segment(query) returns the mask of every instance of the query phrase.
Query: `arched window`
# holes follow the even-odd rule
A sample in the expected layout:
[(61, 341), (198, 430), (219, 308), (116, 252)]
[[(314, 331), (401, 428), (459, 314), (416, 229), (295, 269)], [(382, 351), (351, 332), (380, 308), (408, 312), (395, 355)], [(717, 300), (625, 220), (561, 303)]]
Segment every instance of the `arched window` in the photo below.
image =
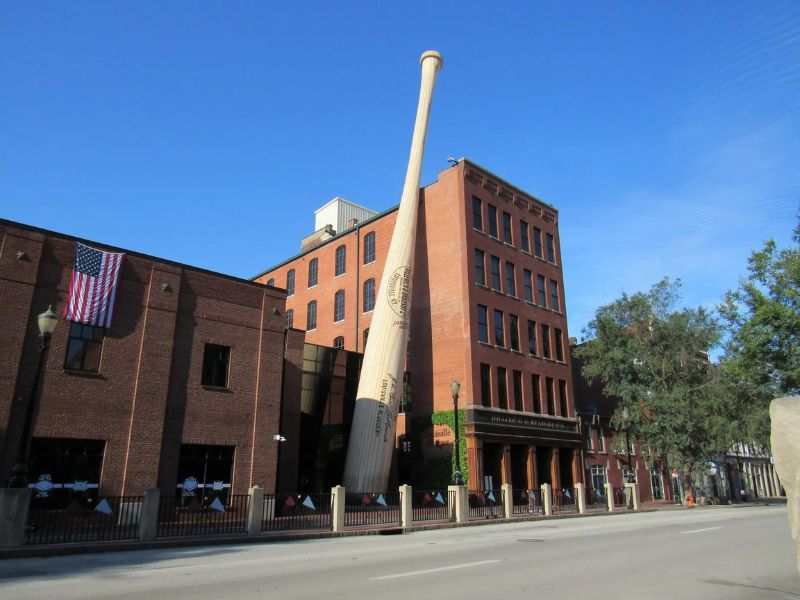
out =
[(294, 313), (293, 309), (290, 309), (286, 311), (286, 327), (288, 328), (292, 328), (293, 326), (293, 319)]
[(308, 287), (310, 288), (316, 286), (318, 282), (318, 259), (314, 258), (309, 262), (308, 273)]
[(375, 261), (375, 232), (370, 232), (365, 236), (364, 241), (364, 251), (363, 264), (367, 264), (371, 263)]
[(334, 322), (342, 321), (345, 317), (345, 294), (344, 290), (340, 290), (335, 293), (334, 304)]
[(363, 343), (362, 352), (364, 351), (366, 346), (369, 334), (369, 328), (366, 328), (363, 332)]
[(333, 348), (338, 349), (343, 349), (344, 347), (344, 338), (343, 336), (339, 336), (334, 339), (333, 344)]
[(335, 276), (343, 275), (346, 271), (346, 247), (343, 245), (337, 248), (335, 252)]
[(307, 306), (307, 319), (306, 330), (310, 331), (316, 329), (317, 313), (317, 305), (316, 301), (310, 301)]
[(364, 282), (363, 291), (363, 311), (368, 312), (373, 310), (375, 305), (375, 279), (370, 279)]
[(295, 270), (291, 268), (287, 273), (286, 283), (287, 295), (290, 296), (294, 295), (295, 291)]
[(269, 286), (274, 287), (274, 278), (270, 278), (267, 282), (267, 284), (265, 285)]

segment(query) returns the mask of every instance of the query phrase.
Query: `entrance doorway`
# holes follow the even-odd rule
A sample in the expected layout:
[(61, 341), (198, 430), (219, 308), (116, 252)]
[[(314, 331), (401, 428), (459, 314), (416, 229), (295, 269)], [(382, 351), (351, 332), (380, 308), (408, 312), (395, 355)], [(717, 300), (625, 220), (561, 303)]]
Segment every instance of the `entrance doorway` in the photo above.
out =
[(560, 486), (563, 488), (570, 488), (574, 487), (573, 471), (572, 470), (574, 450), (569, 448), (561, 448), (559, 451), (559, 470)]
[[(503, 449), (502, 445), (491, 443), (483, 443), (484, 480), (489, 475), (492, 479), (492, 486), (498, 489), (502, 482), (502, 459)], [(480, 483), (483, 487), (483, 482)]]
[(540, 480), (537, 482), (539, 486), (546, 483), (552, 485), (551, 471), (552, 449), (549, 447), (537, 447), (536, 456), (538, 479)]
[[(528, 478), (528, 446), (523, 446), (511, 445), (511, 483), (513, 488), (518, 489), (528, 489), (529, 485)], [(535, 482), (530, 482), (530, 485), (535, 485)]]

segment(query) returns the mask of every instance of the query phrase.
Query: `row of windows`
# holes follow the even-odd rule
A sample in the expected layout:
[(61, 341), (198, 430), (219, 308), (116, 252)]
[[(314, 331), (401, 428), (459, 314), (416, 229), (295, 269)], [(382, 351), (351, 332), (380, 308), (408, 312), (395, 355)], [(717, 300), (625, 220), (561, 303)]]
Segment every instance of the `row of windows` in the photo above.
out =
[[(343, 336), (338, 336), (334, 338), (332, 346), (336, 349), (344, 349), (345, 341)], [(362, 338), (362, 352), (366, 345), (369, 333), (369, 328), (367, 328), (363, 331)]]
[[(504, 268), (501, 273), (501, 259), (494, 255), (490, 255), (490, 286), (492, 290), (504, 293), (515, 298), (517, 297), (517, 284), (515, 264), (504, 260)], [(561, 308), (558, 282), (553, 279), (547, 280), (542, 274), (536, 274), (536, 294), (535, 303), (542, 308), (547, 308), (559, 312)], [(486, 254), (483, 250), (476, 248), (474, 252), (474, 273), (476, 283), (487, 288)], [(523, 269), (523, 285), (524, 299), (530, 303), (534, 303), (533, 273), (527, 269)], [(549, 306), (548, 303), (548, 291), (549, 293)]]
[[(538, 374), (530, 374), (530, 402), (525, 402), (523, 380), (523, 373), (518, 370), (511, 370), (511, 385), (509, 389), (508, 369), (498, 366), (493, 370), (489, 364), (480, 363), (480, 399), (483, 406), (509, 410), (522, 411), (526, 410), (526, 406), (530, 407), (531, 412), (556, 416), (569, 417), (569, 406), (566, 380), (559, 379), (557, 383), (558, 397), (555, 396), (556, 382), (552, 377), (544, 377), (544, 396), (541, 389), (542, 379)], [(492, 377), (494, 372), (496, 384), (497, 396), (493, 399)]]
[[(374, 310), (375, 302), (375, 279), (369, 279), (363, 283), (363, 312), (367, 313)], [(345, 316), (345, 290), (338, 290), (334, 296), (333, 322), (338, 322), (344, 320)], [(317, 322), (317, 303), (315, 299), (307, 304), (307, 313), (306, 330), (312, 330), (316, 328)], [(286, 325), (288, 329), (294, 326), (294, 310), (290, 309), (286, 311)]]
[[(473, 229), (487, 233), (490, 237), (499, 240), (498, 221), (498, 209), (493, 205), (487, 203), (486, 220), (484, 220), (482, 200), (474, 196), (472, 201), (473, 217)], [(519, 219), (518, 238), (520, 250), (531, 254), (531, 237), (533, 244), (533, 255), (539, 258), (544, 258), (542, 242), (542, 230), (534, 225), (532, 229), (525, 220)], [(502, 241), (506, 244), (516, 247), (512, 214), (502, 211)], [(555, 247), (553, 234), (545, 233), (545, 242), (546, 258), (548, 262), (555, 264)]]
[[(375, 261), (376, 257), (375, 248), (375, 232), (370, 232), (364, 237), (363, 260), (363, 264), (369, 264)], [(346, 274), (346, 245), (341, 245), (335, 249), (335, 259), (334, 270), (335, 276)], [(308, 287), (311, 288), (318, 284), (319, 270), (319, 263), (318, 258), (314, 258), (309, 261), (308, 268)], [(295, 294), (295, 285), (296, 273), (295, 269), (291, 269), (287, 272), (286, 279), (286, 285), (287, 295), (291, 296)], [(274, 286), (274, 279), (269, 279), (267, 285)]]
[[(600, 453), (606, 453), (606, 443), (607, 431), (602, 427), (590, 427), (592, 426), (584, 428), (584, 433), (586, 440), (586, 449), (591, 452), (596, 451)], [(635, 455), (635, 443), (631, 440), (628, 448), (623, 451)], [(623, 435), (621, 441), (625, 440)], [(595, 445), (595, 439), (596, 438), (597, 442)]]
[[(563, 341), (563, 331), (558, 328), (552, 328), (553, 337), (551, 341), (551, 326), (544, 324), (539, 324), (538, 330), (541, 335), (537, 337), (537, 325), (535, 321), (527, 320), (527, 352), (532, 356), (541, 356), (547, 359), (553, 359), (553, 349), (555, 353), (555, 359), (560, 362), (564, 362), (565, 357)], [(493, 309), (493, 344), (498, 347), (507, 348), (515, 352), (521, 352), (519, 325), (519, 316), (510, 313), (506, 316), (502, 310)], [(478, 329), (478, 342), (490, 344), (489, 329), (489, 307), (479, 304), (477, 313)], [(506, 343), (506, 320), (508, 324), (508, 347)], [(541, 341), (541, 355), (538, 346)]]

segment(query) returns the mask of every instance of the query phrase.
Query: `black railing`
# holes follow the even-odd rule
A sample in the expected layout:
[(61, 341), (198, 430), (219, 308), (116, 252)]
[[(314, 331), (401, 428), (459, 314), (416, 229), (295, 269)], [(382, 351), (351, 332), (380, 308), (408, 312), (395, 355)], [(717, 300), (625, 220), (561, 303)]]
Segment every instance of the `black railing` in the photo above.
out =
[(607, 496), (605, 492), (605, 488), (597, 488), (587, 487), (585, 490), (585, 498), (586, 496), (585, 509), (588, 511), (608, 511), (608, 505)]
[(300, 529), (330, 529), (332, 524), (331, 517), (331, 493), (291, 494), (266, 494), (264, 498), (264, 508), (261, 531), (278, 531)]
[(157, 537), (165, 537), (243, 533), (247, 532), (247, 517), (250, 498), (249, 494), (238, 494), (220, 498), (210, 498), (203, 505), (197, 497), (163, 496), (160, 498)]
[(449, 520), (456, 517), (454, 511), (455, 502), (455, 492), (446, 490), (442, 491), (418, 491), (414, 490), (412, 493), (412, 509), (413, 521), (438, 520)]
[(627, 496), (624, 488), (620, 487), (613, 487), (613, 501), (615, 507), (627, 507)]
[(552, 488), (552, 512), (554, 513), (577, 512), (578, 508), (575, 499), (575, 490), (572, 488)]
[(28, 514), (25, 535), (25, 544), (46, 544), (134, 539), (138, 537), (138, 524), (143, 500), (143, 496), (101, 496), (96, 500), (89, 498), (84, 500), (74, 499), (66, 508), (37, 510), (33, 505)]
[(512, 493), (513, 498), (512, 513), (521, 515), (526, 514), (542, 514), (541, 493), (537, 490), (519, 489), (515, 489)]
[(468, 497), (469, 505), (469, 516), (472, 518), (504, 518), (503, 498), (501, 490), (488, 490), (486, 491), (470, 492)]
[(345, 526), (357, 527), (356, 526), (400, 524), (400, 491), (387, 491), (383, 492), (369, 492), (345, 493)]

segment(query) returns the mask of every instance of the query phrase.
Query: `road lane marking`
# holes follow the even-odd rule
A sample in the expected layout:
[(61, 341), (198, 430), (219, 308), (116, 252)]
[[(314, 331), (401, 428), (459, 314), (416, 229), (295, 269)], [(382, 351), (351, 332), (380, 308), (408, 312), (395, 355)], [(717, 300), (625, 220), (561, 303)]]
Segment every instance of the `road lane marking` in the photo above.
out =
[(699, 529), (680, 532), (682, 534), (689, 534), (702, 532), (714, 530), (723, 528), (720, 526), (714, 526), (716, 527), (711, 527)]
[(498, 559), (490, 560), (454, 565), (402, 573), (375, 577), (371, 577), (370, 580), (375, 581), (383, 580), (406, 577), (424, 574), (446, 571), (465, 568), (502, 562), (499, 558)]

